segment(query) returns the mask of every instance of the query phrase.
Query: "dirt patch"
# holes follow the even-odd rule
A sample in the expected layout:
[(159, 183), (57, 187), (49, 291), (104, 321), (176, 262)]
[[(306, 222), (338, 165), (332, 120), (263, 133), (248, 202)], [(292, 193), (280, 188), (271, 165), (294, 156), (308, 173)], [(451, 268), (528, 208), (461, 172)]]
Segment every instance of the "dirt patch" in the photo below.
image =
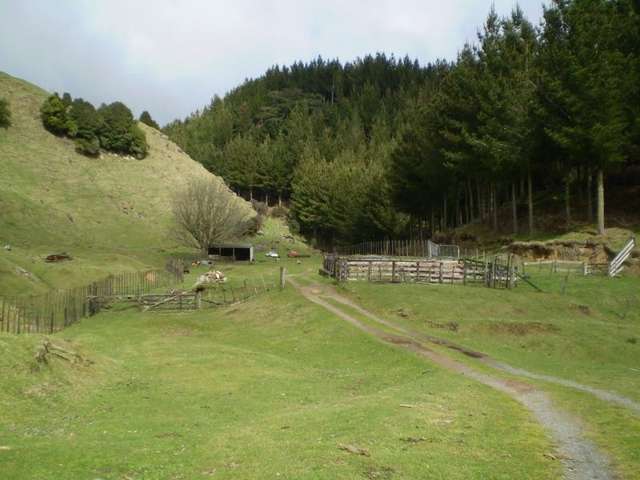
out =
[(591, 311), (589, 306), (585, 305), (577, 304), (573, 304), (572, 303), (571, 308), (577, 310), (583, 314), (588, 316), (591, 315)]
[(459, 324), (456, 322), (451, 322), (441, 323), (429, 320), (426, 320), (425, 323), (428, 327), (456, 332), (459, 330)]
[(365, 478), (372, 480), (388, 480), (392, 478), (395, 472), (394, 468), (388, 467), (383, 466), (381, 467), (373, 467), (365, 472)]
[(352, 454), (357, 455), (369, 457), (370, 453), (368, 449), (348, 444), (339, 444), (338, 449), (345, 451)]
[(385, 340), (395, 345), (411, 346), (416, 347), (423, 347), (418, 342), (408, 338), (390, 335), (388, 335), (382, 338)]
[(560, 328), (551, 324), (539, 322), (527, 322), (523, 323), (513, 322), (492, 322), (483, 325), (483, 329), (495, 334), (500, 334), (518, 336), (524, 336), (534, 334), (550, 334), (559, 332)]
[(611, 252), (605, 244), (599, 242), (555, 241), (548, 242), (514, 242), (507, 247), (508, 252), (515, 254), (527, 260), (564, 260), (581, 261), (591, 263), (605, 263), (609, 262)]

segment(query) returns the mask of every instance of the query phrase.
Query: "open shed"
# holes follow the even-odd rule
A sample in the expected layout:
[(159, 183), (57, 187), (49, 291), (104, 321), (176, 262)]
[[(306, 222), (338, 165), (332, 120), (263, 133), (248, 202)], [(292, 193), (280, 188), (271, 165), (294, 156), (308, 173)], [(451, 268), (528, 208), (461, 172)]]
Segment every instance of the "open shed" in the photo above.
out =
[(214, 258), (226, 259), (234, 261), (243, 261), (254, 262), (254, 247), (250, 244), (221, 244), (214, 244), (209, 246), (208, 251), (209, 257)]

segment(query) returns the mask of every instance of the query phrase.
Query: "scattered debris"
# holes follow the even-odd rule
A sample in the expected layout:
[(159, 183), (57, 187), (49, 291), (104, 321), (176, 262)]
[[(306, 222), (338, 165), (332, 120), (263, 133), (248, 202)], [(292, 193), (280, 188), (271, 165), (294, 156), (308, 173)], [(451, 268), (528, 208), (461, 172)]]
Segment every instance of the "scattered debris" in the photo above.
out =
[(408, 443), (415, 444), (427, 441), (428, 440), (424, 437), (404, 437), (399, 439), (402, 441)]
[(16, 273), (20, 275), (24, 276), (30, 279), (30, 280), (34, 280), (34, 278), (32, 274), (26, 270), (18, 266), (16, 266), (15, 269)]
[(532, 334), (551, 334), (559, 332), (560, 328), (554, 324), (538, 322), (525, 322), (521, 323), (513, 322), (502, 322), (498, 321), (487, 324), (484, 327), (494, 334), (507, 334), (517, 336), (524, 336)]
[(64, 252), (57, 254), (52, 254), (48, 255), (45, 259), (45, 262), (50, 263), (58, 262), (68, 260), (72, 260), (72, 258), (68, 253)]
[(227, 281), (226, 276), (222, 272), (215, 270), (211, 270), (199, 276), (196, 283), (196, 286), (207, 285), (212, 284), (223, 283)]
[(370, 455), (369, 451), (366, 449), (352, 445), (346, 444), (339, 444), (338, 447), (339, 449), (347, 452), (352, 454), (364, 456), (369, 457)]
[(5, 246), (4, 244), (4, 250), (9, 251), (13, 250), (12, 249), (11, 245), (10, 244), (6, 244)]
[(394, 468), (384, 466), (376, 469), (371, 469), (365, 472), (366, 478), (373, 480), (388, 480), (392, 478), (395, 472)]
[(403, 408), (415, 408), (415, 406), (410, 404), (400, 404), (399, 406)]
[(432, 328), (448, 330), (453, 332), (457, 332), (459, 328), (459, 324), (457, 322), (453, 322), (441, 323), (433, 321), (427, 320), (425, 323), (430, 327)]
[(37, 363), (48, 363), (50, 355), (69, 362), (75, 364), (91, 365), (93, 362), (83, 357), (78, 353), (74, 351), (66, 349), (52, 342), (47, 338), (45, 338), (40, 346), (36, 349), (35, 359)]
[(586, 305), (576, 304), (572, 304), (571, 307), (576, 309), (580, 311), (582, 314), (586, 315), (590, 315), (591, 313), (590, 307)]

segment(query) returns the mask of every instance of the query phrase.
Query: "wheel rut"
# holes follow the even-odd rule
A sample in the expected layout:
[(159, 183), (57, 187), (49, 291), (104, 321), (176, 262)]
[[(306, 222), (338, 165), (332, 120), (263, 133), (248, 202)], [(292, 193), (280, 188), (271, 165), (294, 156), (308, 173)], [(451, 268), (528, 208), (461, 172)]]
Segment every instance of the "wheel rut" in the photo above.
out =
[[(382, 341), (411, 351), (451, 371), (463, 375), (508, 395), (523, 404), (550, 435), (557, 449), (557, 457), (561, 460), (564, 467), (564, 479), (569, 480), (612, 480), (616, 478), (607, 457), (590, 441), (584, 437), (582, 426), (579, 420), (555, 407), (546, 393), (523, 381), (498, 378), (477, 370), (448, 356), (430, 349), (423, 344), (429, 342), (457, 350), (465, 354), (489, 363), (486, 355), (438, 338), (417, 334), (375, 315), (338, 293), (332, 287), (317, 285), (303, 286), (293, 279), (288, 280), (305, 298), (323, 308), (362, 331), (377, 338)], [(398, 333), (392, 333), (359, 320), (340, 307), (332, 304), (328, 300), (347, 306), (376, 323)]]

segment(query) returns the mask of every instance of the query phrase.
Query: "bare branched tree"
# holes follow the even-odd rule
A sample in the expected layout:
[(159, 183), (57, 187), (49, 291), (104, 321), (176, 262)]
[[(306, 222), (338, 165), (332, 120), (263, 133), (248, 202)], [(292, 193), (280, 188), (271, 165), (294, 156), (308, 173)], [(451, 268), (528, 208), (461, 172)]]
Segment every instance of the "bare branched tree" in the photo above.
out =
[(251, 209), (222, 182), (212, 178), (194, 178), (187, 184), (186, 188), (178, 193), (175, 198), (173, 208), (177, 229), (176, 234), (179, 240), (188, 245), (206, 251), (210, 245), (216, 242), (226, 241), (239, 238), (247, 233), (253, 217)]

